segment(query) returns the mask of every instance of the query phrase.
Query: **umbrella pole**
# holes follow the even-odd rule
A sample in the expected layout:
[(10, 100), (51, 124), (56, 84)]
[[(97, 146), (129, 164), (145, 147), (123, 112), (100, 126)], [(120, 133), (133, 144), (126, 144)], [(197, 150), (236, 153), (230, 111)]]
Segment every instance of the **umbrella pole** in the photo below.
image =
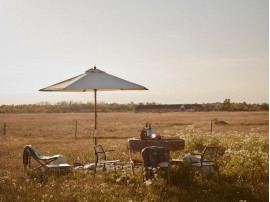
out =
[(94, 93), (95, 107), (95, 121), (94, 136), (94, 140), (95, 146), (97, 143), (97, 136), (96, 138), (97, 134), (97, 116), (96, 103), (96, 99), (97, 89), (94, 89)]

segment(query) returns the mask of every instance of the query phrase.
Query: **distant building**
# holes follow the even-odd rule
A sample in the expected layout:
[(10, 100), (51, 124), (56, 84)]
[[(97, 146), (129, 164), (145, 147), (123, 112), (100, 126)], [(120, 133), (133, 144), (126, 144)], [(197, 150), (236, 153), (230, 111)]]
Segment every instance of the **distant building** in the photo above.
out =
[(203, 106), (200, 104), (175, 104), (171, 105), (138, 105), (135, 109), (136, 112), (159, 112), (165, 111), (163, 112), (174, 111), (191, 111), (189, 112), (196, 111), (204, 111)]
[(181, 105), (180, 107), (180, 111), (185, 111), (186, 109), (184, 105)]

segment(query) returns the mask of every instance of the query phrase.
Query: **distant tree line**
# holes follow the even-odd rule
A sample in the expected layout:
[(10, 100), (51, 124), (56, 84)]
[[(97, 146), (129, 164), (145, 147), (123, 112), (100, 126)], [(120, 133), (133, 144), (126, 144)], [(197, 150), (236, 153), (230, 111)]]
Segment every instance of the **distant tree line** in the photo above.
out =
[[(46, 102), (42, 102), (35, 104), (11, 105), (0, 105), (0, 113), (70, 113), (75, 112), (79, 113), (88, 112), (94, 112), (94, 103), (86, 103), (70, 101), (69, 102), (65, 101), (61, 101), (53, 104)], [(247, 104), (246, 102), (240, 103), (231, 102), (230, 99), (226, 99), (223, 103), (218, 102), (216, 103), (211, 103), (201, 104), (205, 111), (210, 111), (210, 105), (212, 110), (221, 111), (269, 111), (269, 103), (255, 104)], [(158, 105), (154, 102), (140, 103), (136, 104), (132, 102), (127, 104), (109, 103), (101, 102), (97, 104), (97, 112), (117, 112), (134, 111), (137, 105)], [(214, 110), (212, 107), (214, 105)]]
[[(69, 102), (65, 101), (61, 101), (54, 104), (53, 104), (46, 102), (42, 102), (35, 104), (12, 105), (1, 105), (0, 108), (0, 113), (57, 113), (86, 112), (94, 112), (94, 103), (86, 103), (70, 101)], [(104, 103), (102, 102), (97, 104), (97, 111), (100, 112), (115, 112), (132, 111), (136, 106), (137, 105), (132, 102), (128, 104), (108, 103)]]
[(216, 110), (221, 111), (269, 111), (269, 105), (268, 103), (256, 104), (247, 104), (246, 102), (240, 103), (231, 102), (231, 100), (229, 99), (225, 99), (223, 103), (217, 103), (215, 104)]

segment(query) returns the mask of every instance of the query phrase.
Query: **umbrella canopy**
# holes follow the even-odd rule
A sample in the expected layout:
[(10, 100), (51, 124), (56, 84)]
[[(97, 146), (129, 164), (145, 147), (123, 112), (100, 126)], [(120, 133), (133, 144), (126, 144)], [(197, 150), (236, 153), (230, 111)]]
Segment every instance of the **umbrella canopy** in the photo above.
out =
[(58, 83), (42, 89), (39, 90), (41, 91), (58, 92), (89, 92), (93, 91), (94, 92), (95, 102), (95, 129), (94, 133), (95, 141), (95, 145), (97, 142), (96, 138), (97, 134), (97, 124), (96, 101), (96, 95), (97, 91), (102, 91), (125, 90), (149, 90), (143, 86), (122, 79), (106, 73), (94, 67), (88, 70), (83, 74)]
[(61, 82), (45, 88), (39, 90), (42, 91), (48, 91), (69, 92), (81, 92), (94, 91), (95, 89), (99, 91), (125, 90), (148, 90), (148, 89), (142, 86), (125, 80), (106, 73), (94, 67), (94, 70), (93, 68), (86, 71), (85, 73), (67, 80)]

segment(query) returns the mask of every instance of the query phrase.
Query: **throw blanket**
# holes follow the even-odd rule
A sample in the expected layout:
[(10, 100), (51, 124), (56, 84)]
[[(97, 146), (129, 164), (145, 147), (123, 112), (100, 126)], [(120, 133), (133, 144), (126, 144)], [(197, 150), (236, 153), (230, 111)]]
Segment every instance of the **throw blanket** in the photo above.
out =
[(183, 159), (183, 161), (188, 162), (195, 163), (192, 165), (199, 167), (203, 166), (202, 167), (202, 168), (200, 172), (204, 175), (207, 175), (214, 172), (214, 169), (211, 163), (209, 162), (203, 162), (203, 164), (201, 164), (201, 159), (189, 153), (190, 154), (185, 155)]

